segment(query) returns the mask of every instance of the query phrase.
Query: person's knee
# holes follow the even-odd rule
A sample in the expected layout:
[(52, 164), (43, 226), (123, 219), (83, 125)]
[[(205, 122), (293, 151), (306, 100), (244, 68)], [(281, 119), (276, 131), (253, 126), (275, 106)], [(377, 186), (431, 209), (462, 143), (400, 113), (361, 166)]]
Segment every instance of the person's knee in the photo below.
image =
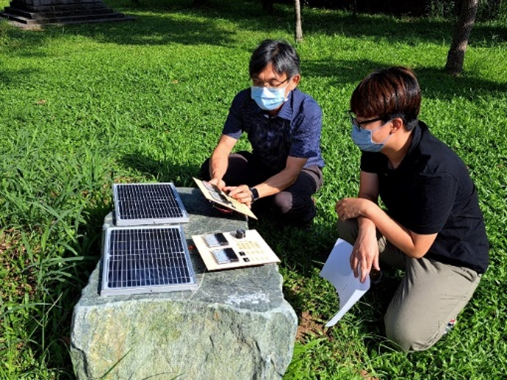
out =
[(344, 240), (351, 244), (355, 244), (354, 243), (357, 237), (358, 230), (357, 219), (352, 219), (346, 220), (338, 219), (337, 224), (337, 228), (339, 237)]
[(301, 197), (289, 192), (283, 191), (273, 196), (272, 200), (274, 208), (276, 209), (282, 219), (290, 224), (297, 225), (303, 225), (310, 222), (316, 216), (316, 207), (311, 197)]
[(387, 338), (398, 345), (401, 350), (408, 352), (423, 351), (433, 346), (442, 335), (438, 336), (437, 332), (435, 331), (429, 333), (418, 323), (414, 320), (387, 313), (384, 319)]
[(283, 191), (273, 196), (273, 203), (276, 209), (283, 215), (285, 215), (291, 211), (293, 207), (293, 197), (291, 193), (285, 192)]

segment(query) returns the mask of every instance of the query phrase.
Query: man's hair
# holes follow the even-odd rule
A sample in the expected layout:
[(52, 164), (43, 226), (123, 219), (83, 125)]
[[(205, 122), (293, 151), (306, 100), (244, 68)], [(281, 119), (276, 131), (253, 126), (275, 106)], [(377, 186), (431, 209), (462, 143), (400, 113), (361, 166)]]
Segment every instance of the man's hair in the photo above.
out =
[(251, 59), (250, 58), (249, 71), (250, 77), (256, 76), (264, 70), (268, 64), (272, 63), (274, 71), (278, 74), (286, 74), (289, 79), (300, 72), (300, 60), (296, 51), (288, 42), (281, 40), (271, 40), (267, 39), (260, 44), (253, 53)]
[(373, 72), (361, 81), (354, 91), (350, 101), (350, 108), (353, 113), (367, 118), (376, 116), (381, 117), (383, 121), (387, 121), (396, 117), (402, 118), (406, 129), (411, 130), (415, 127), (420, 110), (421, 98), (421, 93), (419, 84), (415, 75), (410, 69), (403, 67), (392, 67)]

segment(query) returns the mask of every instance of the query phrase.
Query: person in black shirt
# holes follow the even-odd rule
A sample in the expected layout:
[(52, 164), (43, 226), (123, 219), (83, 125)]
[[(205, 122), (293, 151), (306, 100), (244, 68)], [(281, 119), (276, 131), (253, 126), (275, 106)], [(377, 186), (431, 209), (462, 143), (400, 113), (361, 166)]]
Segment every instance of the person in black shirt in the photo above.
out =
[[(352, 138), (362, 151), (359, 194), (357, 198), (343, 198), (336, 203), (339, 236), (354, 245), (349, 261), (355, 276), (364, 282), (369, 274), (380, 270), (379, 260), (404, 270), (405, 276), (390, 304), (384, 318), (387, 337), (398, 344), (405, 351), (420, 351), (430, 348), (443, 336), (470, 299), (489, 263), (488, 244), (483, 217), (479, 205), (477, 191), (462, 160), (445, 144), (432, 135), (426, 124), (418, 120), (421, 100), (420, 87), (414, 74), (408, 68), (394, 67), (374, 72), (361, 81), (351, 96)], [(384, 208), (378, 207), (378, 197), (383, 201)]]

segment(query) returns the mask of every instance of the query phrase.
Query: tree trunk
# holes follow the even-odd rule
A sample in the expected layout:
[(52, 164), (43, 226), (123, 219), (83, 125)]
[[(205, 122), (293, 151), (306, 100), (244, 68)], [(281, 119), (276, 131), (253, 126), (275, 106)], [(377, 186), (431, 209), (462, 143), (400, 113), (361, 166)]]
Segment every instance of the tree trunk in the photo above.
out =
[(447, 62), (445, 68), (446, 72), (452, 75), (456, 75), (461, 74), (463, 70), (464, 60), (469, 38), (475, 21), (478, 7), (478, 0), (463, 0), (461, 3), (461, 7), (458, 19), (455, 26), (451, 46), (447, 58)]
[(303, 40), (302, 20), (301, 15), (301, 7), (300, 0), (294, 0), (295, 2), (295, 41), (298, 42), (302, 42)]

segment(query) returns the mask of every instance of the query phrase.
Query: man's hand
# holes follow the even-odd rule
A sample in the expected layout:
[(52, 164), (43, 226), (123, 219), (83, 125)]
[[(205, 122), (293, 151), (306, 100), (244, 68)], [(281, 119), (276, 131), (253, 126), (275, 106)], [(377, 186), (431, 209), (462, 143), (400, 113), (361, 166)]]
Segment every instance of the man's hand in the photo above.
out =
[(227, 186), (223, 189), (228, 195), (229, 196), (235, 199), (240, 202), (246, 204), (250, 209), (252, 202), (253, 204), (253, 196), (248, 185), (241, 185), (239, 186)]
[(221, 179), (216, 178), (212, 178), (208, 183), (212, 184), (210, 185), (215, 185), (219, 190), (224, 191), (225, 186), (226, 188), (226, 183)]
[(379, 262), (379, 254), (378, 243), (376, 237), (376, 227), (372, 220), (367, 218), (368, 210), (372, 211), (372, 208), (378, 208), (377, 204), (365, 198), (345, 198), (338, 201), (335, 208), (339, 218), (343, 220), (358, 218), (359, 232), (350, 257), (350, 264), (356, 278), (360, 277), (360, 281), (364, 283), (372, 268), (380, 271)]
[(350, 264), (356, 278), (360, 277), (361, 283), (364, 283), (367, 277), (370, 274), (372, 266), (375, 270), (380, 271), (379, 260), (379, 249), (374, 228), (372, 233), (369, 231), (365, 231), (360, 228), (359, 233), (353, 248), (350, 258)]

